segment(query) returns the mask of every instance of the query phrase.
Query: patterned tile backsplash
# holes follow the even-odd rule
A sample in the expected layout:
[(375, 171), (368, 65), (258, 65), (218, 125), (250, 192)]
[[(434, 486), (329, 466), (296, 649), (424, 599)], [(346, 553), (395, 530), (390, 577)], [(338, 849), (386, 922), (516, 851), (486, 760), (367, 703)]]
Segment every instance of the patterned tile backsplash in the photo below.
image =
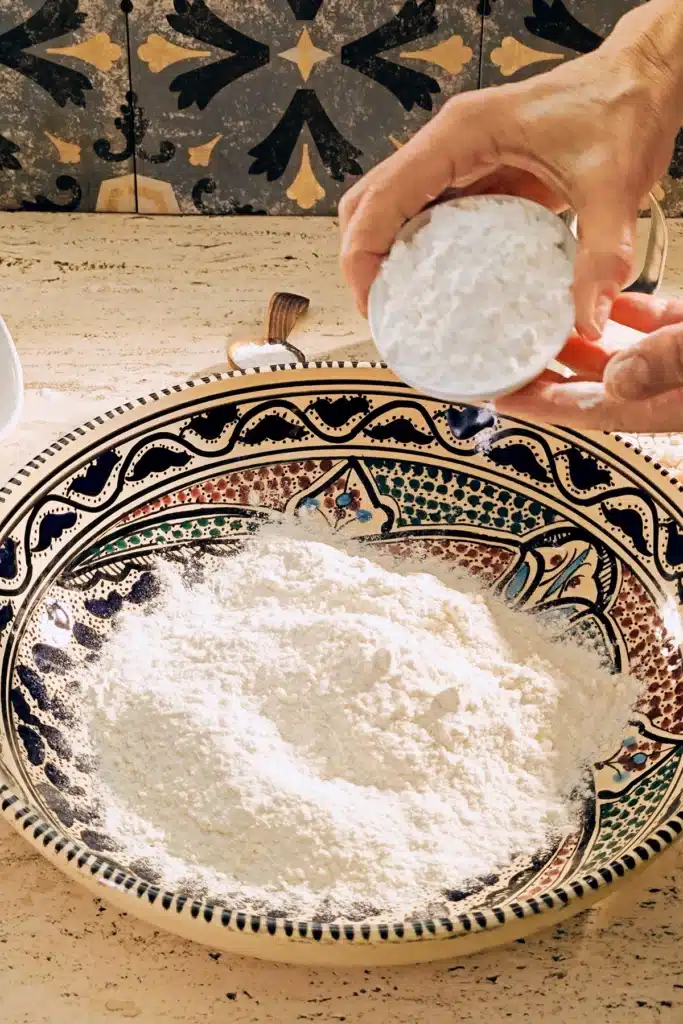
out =
[[(212, 214), (243, 213), (328, 215), (335, 212), (340, 196), (357, 178), (403, 144), (448, 97), (462, 91), (522, 79), (596, 47), (634, 0), (0, 0), (0, 209)], [(683, 214), (683, 132), (670, 172), (659, 187), (669, 214)]]

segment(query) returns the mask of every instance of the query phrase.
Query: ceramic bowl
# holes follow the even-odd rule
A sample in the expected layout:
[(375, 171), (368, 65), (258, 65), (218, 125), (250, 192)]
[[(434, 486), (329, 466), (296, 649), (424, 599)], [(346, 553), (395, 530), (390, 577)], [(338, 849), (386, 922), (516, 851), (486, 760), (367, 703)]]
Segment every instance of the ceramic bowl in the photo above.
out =
[[(681, 488), (666, 470), (613, 435), (581, 436), (569, 430), (537, 427), (466, 405), (450, 405), (415, 394), (380, 366), (322, 363), (262, 373), (254, 370), (179, 385), (120, 407), (55, 440), (0, 490), (0, 653), (1, 657), (0, 806), (7, 821), (53, 864), (133, 915), (213, 947), (266, 958), (311, 963), (397, 963), (459, 956), (542, 928), (608, 894), (683, 832), (683, 671), (680, 617), (683, 571)], [(643, 680), (642, 698), (618, 750), (607, 749), (593, 772), (593, 790), (580, 825), (543, 858), (519, 859), (464, 891), (450, 891), (450, 914), (438, 919), (319, 922), (266, 917), (164, 890), (137, 865), (123, 862), (101, 829), (88, 761), (81, 759), (74, 731), (81, 677), (108, 637), (123, 605), (148, 601), (155, 592), (155, 559), (200, 559), (215, 567), (266, 512), (291, 513), (305, 505), (341, 535), (398, 552), (425, 552), (475, 572), (517, 607), (565, 618), (567, 636), (590, 636), (617, 669), (631, 670)]]
[(23, 407), (23, 375), (20, 360), (11, 336), (4, 322), (0, 316), (0, 441), (10, 433), (16, 425)]

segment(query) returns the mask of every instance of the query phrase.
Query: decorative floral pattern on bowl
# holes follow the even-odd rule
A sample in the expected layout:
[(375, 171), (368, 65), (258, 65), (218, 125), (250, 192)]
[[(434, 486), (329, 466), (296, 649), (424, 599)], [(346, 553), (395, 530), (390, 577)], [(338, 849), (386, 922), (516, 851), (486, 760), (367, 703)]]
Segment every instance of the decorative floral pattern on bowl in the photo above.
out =
[[(543, 923), (571, 903), (577, 911), (683, 832), (683, 670), (680, 611), (683, 573), (683, 525), (678, 484), (660, 467), (613, 436), (583, 437), (567, 430), (534, 426), (466, 406), (452, 406), (417, 395), (378, 366), (314, 364), (268, 373), (255, 370), (192, 382), (121, 407), (57, 441), (0, 490), (0, 653), (2, 660), (0, 748), (0, 804), (6, 817), (45, 855), (89, 886), (106, 886), (113, 899), (157, 924), (223, 948), (283, 959), (372, 962), (454, 955), (454, 947), (438, 940), (458, 937), (457, 951), (476, 948), (493, 928), (501, 942)], [(514, 605), (542, 616), (566, 636), (590, 637), (616, 669), (632, 670), (643, 680), (642, 696), (620, 750), (605, 750), (579, 832), (565, 836), (549, 857), (516, 861), (499, 876), (484, 878), (467, 891), (449, 891), (450, 916), (425, 921), (310, 922), (255, 915), (165, 891), (140, 865), (119, 863), (115, 843), (102, 831), (90, 765), (78, 745), (77, 715), (81, 681), (126, 604), (149, 602), (157, 592), (155, 565), (160, 557), (210, 571), (267, 517), (288, 516), (305, 506), (337, 532), (395, 552), (428, 553), (477, 573)]]

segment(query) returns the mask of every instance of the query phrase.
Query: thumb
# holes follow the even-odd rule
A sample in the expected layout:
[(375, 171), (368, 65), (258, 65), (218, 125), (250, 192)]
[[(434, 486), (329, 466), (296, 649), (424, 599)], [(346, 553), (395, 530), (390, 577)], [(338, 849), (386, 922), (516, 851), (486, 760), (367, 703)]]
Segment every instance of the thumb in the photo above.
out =
[(662, 328), (625, 350), (614, 355), (605, 368), (603, 379), (606, 391), (611, 397), (623, 400), (644, 400), (663, 394), (683, 386), (683, 323)]
[(619, 195), (609, 195), (616, 190), (612, 182), (608, 187), (596, 189), (595, 198), (577, 208), (579, 223), (579, 239), (574, 274), (574, 294), (577, 330), (586, 340), (597, 341), (609, 317), (612, 305), (617, 296), (629, 282), (632, 273), (637, 219), (637, 203), (628, 203)]

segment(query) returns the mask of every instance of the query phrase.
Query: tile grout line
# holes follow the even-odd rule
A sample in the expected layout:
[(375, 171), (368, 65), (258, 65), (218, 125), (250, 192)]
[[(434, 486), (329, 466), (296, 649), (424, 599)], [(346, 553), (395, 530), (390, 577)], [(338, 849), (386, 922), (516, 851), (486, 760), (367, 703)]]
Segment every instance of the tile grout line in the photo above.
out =
[(479, 42), (480, 46), (477, 89), (481, 90), (483, 87), (484, 55), (485, 26), (486, 14), (486, 0), (479, 0), (481, 13), (480, 32)]
[[(132, 2), (126, 2), (126, 0), (122, 0), (121, 7), (125, 22), (126, 42), (126, 48), (128, 67), (128, 80), (130, 93), (134, 95), (131, 45), (130, 20), (130, 14), (133, 9)], [(137, 160), (136, 146), (134, 141), (132, 157), (134, 188), (134, 194), (135, 214), (139, 213), (138, 181)]]

